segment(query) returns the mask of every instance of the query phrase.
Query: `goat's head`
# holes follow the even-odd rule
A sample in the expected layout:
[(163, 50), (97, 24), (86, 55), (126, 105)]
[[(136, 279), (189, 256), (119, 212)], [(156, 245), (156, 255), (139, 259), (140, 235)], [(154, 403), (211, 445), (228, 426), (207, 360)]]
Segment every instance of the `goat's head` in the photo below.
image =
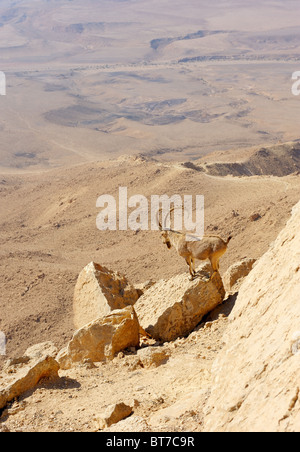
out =
[(169, 232), (168, 231), (164, 231), (162, 230), (161, 234), (163, 241), (163, 243), (169, 248), (167, 249), (171, 249), (172, 245), (169, 235)]

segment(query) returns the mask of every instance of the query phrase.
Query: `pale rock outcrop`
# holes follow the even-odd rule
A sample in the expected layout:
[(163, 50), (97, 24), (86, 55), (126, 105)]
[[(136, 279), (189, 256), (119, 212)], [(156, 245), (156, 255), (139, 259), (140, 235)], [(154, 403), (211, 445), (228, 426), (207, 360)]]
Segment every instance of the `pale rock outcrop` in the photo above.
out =
[(62, 369), (70, 369), (74, 363), (82, 363), (87, 359), (93, 362), (99, 362), (113, 359), (116, 354), (125, 349), (131, 347), (137, 347), (139, 344), (139, 323), (133, 306), (129, 306), (121, 310), (115, 310), (108, 315), (100, 318), (86, 325), (82, 328), (75, 332), (74, 336), (66, 348), (61, 351), (57, 357), (57, 359)]
[(27, 350), (24, 356), (19, 358), (9, 360), (4, 367), (3, 371), (0, 375), (0, 410), (4, 408), (8, 403), (17, 397), (21, 396), (23, 393), (36, 387), (39, 382), (42, 378), (49, 378), (54, 379), (59, 378), (58, 372), (60, 368), (58, 363), (54, 357), (56, 355), (57, 351), (54, 345), (48, 342), (43, 344), (39, 344)]
[(288, 431), (300, 431), (300, 306), (299, 302), (300, 284), (300, 202), (293, 210), (292, 217), (269, 250), (258, 262), (241, 287), (235, 306), (229, 318), (231, 322), (224, 339), (226, 344), (213, 366), (214, 381), (211, 394), (205, 410), (205, 431), (237, 431), (241, 432), (258, 431), (273, 432)]
[(219, 273), (214, 274), (210, 281), (206, 276), (212, 272), (211, 265), (203, 263), (198, 270), (202, 276), (190, 282), (187, 273), (175, 276), (168, 281), (162, 280), (151, 287), (138, 301), (135, 306), (136, 311), (142, 328), (155, 339), (165, 342), (173, 341), (179, 337), (187, 335), (201, 322), (202, 318), (217, 306), (223, 302), (225, 295), (225, 290)]
[(98, 264), (92, 262), (83, 269), (78, 278), (74, 293), (73, 309), (74, 313), (74, 324), (76, 329), (80, 329), (85, 325), (95, 320), (108, 314), (114, 310), (122, 309), (130, 305), (134, 305), (139, 298), (140, 294), (128, 281), (126, 277), (110, 270)]
[(223, 281), (225, 289), (228, 294), (232, 294), (237, 293), (244, 280), (249, 274), (253, 268), (256, 261), (256, 259), (246, 258), (232, 265), (226, 272), (223, 277)]
[(152, 280), (148, 280), (143, 283), (136, 285), (135, 286), (135, 287), (138, 292), (139, 296), (141, 296), (156, 283), (156, 282)]

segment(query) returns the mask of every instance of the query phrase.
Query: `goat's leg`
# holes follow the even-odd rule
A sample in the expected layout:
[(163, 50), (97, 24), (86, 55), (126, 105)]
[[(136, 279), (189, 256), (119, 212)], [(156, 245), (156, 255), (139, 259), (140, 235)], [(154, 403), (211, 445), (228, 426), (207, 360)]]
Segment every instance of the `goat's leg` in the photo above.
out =
[(219, 271), (219, 258), (216, 256), (212, 256), (210, 259), (211, 264), (213, 271), (212, 275), (211, 276), (211, 277), (216, 273)]
[(195, 260), (193, 256), (191, 257), (192, 267), (194, 275), (196, 275), (197, 271), (196, 273)]
[(192, 266), (192, 259), (193, 258), (190, 257), (186, 258), (187, 265), (189, 266), (189, 270), (191, 277), (191, 278), (189, 279), (194, 280), (195, 276), (195, 273)]

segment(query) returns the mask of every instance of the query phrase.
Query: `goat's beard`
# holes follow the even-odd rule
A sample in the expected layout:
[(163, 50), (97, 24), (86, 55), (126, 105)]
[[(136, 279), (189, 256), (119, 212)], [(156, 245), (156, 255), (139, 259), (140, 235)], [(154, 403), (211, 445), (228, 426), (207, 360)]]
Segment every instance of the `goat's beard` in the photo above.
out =
[(170, 242), (167, 242), (166, 244), (169, 250), (170, 249), (171, 249), (172, 246)]

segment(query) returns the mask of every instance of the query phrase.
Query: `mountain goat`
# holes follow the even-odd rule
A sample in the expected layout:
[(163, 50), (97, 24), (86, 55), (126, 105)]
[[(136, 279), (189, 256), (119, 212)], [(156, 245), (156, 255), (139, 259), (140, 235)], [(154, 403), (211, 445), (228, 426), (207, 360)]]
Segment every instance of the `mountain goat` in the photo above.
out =
[[(164, 244), (170, 249), (174, 246), (179, 256), (183, 257), (189, 267), (191, 277), (192, 281), (197, 275), (195, 265), (196, 260), (204, 261), (205, 260), (210, 260), (213, 271), (212, 277), (215, 273), (219, 271), (219, 264), (220, 258), (227, 252), (228, 245), (232, 238), (231, 235), (225, 242), (221, 237), (214, 235), (206, 235), (201, 238), (189, 233), (180, 232), (165, 228), (166, 218), (164, 222), (164, 228), (158, 218), (159, 211), (157, 215), (157, 220)], [(170, 213), (174, 210), (173, 208)]]

